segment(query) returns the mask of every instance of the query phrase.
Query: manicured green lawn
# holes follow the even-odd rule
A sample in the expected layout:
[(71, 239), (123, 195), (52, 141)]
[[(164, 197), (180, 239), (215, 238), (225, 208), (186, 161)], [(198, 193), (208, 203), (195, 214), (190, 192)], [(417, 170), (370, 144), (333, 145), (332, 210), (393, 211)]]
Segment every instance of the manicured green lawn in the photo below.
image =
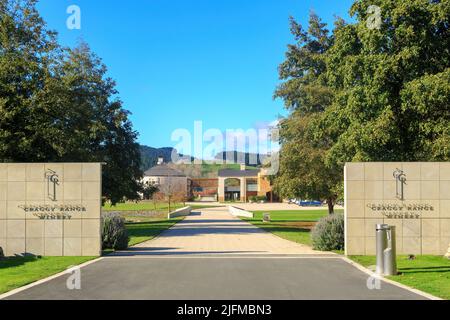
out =
[[(317, 210), (307, 210), (285, 211), (254, 211), (254, 219), (257, 220), (262, 221), (263, 215), (265, 213), (270, 213), (271, 218), (272, 222), (316, 222), (320, 219), (328, 215), (328, 211), (323, 209), (319, 209)], [(337, 210), (336, 214), (337, 213), (343, 213), (343, 210)]]
[(95, 258), (96, 257), (44, 257), (40, 258), (32, 257), (16, 257), (3, 260), (0, 260), (0, 294), (26, 285), (55, 274), (59, 273), (69, 268), (86, 262)]
[(157, 236), (164, 231), (170, 228), (184, 218), (175, 218), (168, 220), (157, 220), (138, 223), (127, 223), (126, 225), (130, 238), (129, 247), (133, 246), (138, 244), (152, 239)]
[[(101, 209), (106, 212), (115, 211), (149, 211), (153, 212), (155, 211), (159, 212), (164, 213), (168, 212), (168, 204), (163, 202), (156, 203), (156, 211), (155, 208), (155, 204), (152, 202), (146, 201), (136, 203), (134, 202), (119, 203), (115, 206), (110, 206), (112, 205), (107, 204)], [(171, 204), (171, 210), (175, 210), (184, 207), (185, 205), (181, 203)], [(190, 206), (194, 209), (200, 209), (210, 207), (212, 207), (207, 205), (200, 204)]]
[[(151, 202), (140, 202), (136, 203), (132, 202), (128, 202), (124, 203), (119, 203), (114, 206), (107, 204), (102, 208), (103, 211), (164, 211), (168, 212), (168, 203), (156, 203), (156, 210), (155, 209), (155, 205)], [(171, 204), (171, 210), (175, 210), (183, 207), (183, 204)]]
[[(244, 220), (253, 224), (284, 239), (302, 244), (311, 245), (311, 239), (310, 235), (311, 229), (314, 225), (315, 222), (328, 215), (328, 211), (323, 209), (317, 210), (309, 210), (287, 211), (254, 211), (254, 219), (244, 219)], [(263, 223), (262, 221), (264, 213), (270, 213), (271, 217), (271, 223)], [(340, 213), (341, 210), (336, 212)]]
[[(441, 298), (450, 299), (450, 260), (439, 256), (417, 256), (415, 260), (410, 260), (405, 256), (399, 256), (397, 260), (398, 268), (400, 274), (396, 276), (388, 277), (390, 279), (403, 284), (420, 290)], [(366, 267), (373, 266), (376, 264), (376, 256), (351, 256), (350, 258), (356, 262)]]

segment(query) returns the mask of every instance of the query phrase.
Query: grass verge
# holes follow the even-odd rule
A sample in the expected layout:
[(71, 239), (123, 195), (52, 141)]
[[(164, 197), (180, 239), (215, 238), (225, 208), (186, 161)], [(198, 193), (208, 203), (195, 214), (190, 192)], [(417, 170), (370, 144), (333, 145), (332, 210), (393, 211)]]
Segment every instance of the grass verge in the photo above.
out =
[[(107, 212), (133, 211), (137, 211), (160, 212), (164, 214), (168, 212), (168, 204), (163, 202), (154, 203), (150, 201), (143, 201), (141, 202), (133, 202), (119, 203), (114, 206), (107, 204), (102, 207), (102, 211)], [(182, 203), (171, 204), (171, 211), (185, 207), (186, 205)], [(200, 204), (198, 205), (190, 205), (195, 210), (205, 208), (214, 207), (210, 205), (206, 205)]]
[(13, 257), (0, 260), (0, 294), (7, 292), (61, 272), (69, 268), (83, 263), (96, 258), (97, 257), (44, 257), (40, 258), (36, 257)]
[[(107, 204), (101, 209), (106, 212), (115, 211), (143, 211), (164, 212), (168, 212), (168, 204), (162, 202), (154, 203), (150, 201), (143, 201), (138, 203), (132, 202), (119, 203), (114, 206)], [(175, 204), (171, 204), (171, 210), (175, 210), (183, 207), (184, 205), (180, 203)]]
[[(274, 234), (284, 239), (298, 243), (312, 246), (310, 233), (317, 221), (328, 215), (328, 210), (299, 210), (297, 211), (254, 211), (254, 219), (243, 219), (246, 221), (256, 226)], [(265, 213), (270, 213), (271, 221), (266, 223), (262, 222), (264, 212)], [(340, 213), (338, 209), (337, 213)]]
[[(441, 298), (449, 300), (450, 298), (450, 260), (439, 256), (431, 256), (426, 255), (422, 256), (417, 256), (415, 260), (409, 260), (407, 256), (398, 256), (397, 260), (399, 275), (387, 277), (387, 278), (408, 286), (428, 293)], [(376, 256), (351, 256), (350, 259), (366, 267), (373, 266), (376, 264)]]

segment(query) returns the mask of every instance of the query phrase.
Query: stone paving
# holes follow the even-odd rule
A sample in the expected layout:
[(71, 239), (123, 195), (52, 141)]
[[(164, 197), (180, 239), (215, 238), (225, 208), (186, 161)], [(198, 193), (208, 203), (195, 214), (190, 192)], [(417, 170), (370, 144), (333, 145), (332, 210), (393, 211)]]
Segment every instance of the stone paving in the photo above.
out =
[(194, 212), (183, 221), (163, 233), (157, 238), (143, 243), (132, 248), (126, 252), (120, 252), (116, 255), (212, 255), (216, 254), (241, 255), (332, 255), (332, 253), (314, 251), (308, 246), (285, 240), (239, 219), (230, 215), (226, 207), (220, 208), (209, 208)]

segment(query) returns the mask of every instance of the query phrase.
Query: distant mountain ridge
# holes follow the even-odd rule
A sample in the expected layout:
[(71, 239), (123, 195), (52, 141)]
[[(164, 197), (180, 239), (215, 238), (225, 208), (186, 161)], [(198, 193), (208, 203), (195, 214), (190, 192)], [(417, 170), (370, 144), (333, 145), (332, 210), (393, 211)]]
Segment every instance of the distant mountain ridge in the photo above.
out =
[(233, 163), (244, 164), (244, 162), (246, 166), (258, 166), (262, 165), (264, 161), (267, 156), (259, 154), (251, 153), (247, 153), (235, 151), (225, 151), (218, 153), (215, 157), (215, 159), (221, 160), (225, 163), (231, 164)]
[(145, 171), (152, 167), (156, 165), (159, 157), (162, 157), (166, 163), (172, 162), (172, 155), (174, 152), (177, 153), (176, 149), (170, 147), (156, 148), (151, 147), (143, 145), (140, 145), (141, 161), (141, 170)]
[[(155, 148), (143, 145), (140, 145), (141, 161), (141, 169), (145, 171), (152, 167), (156, 165), (159, 157), (163, 158), (165, 163), (172, 163), (172, 156), (180, 158), (189, 158), (193, 161), (195, 158), (189, 156), (185, 156), (177, 153), (179, 152), (176, 149), (171, 147)], [(221, 152), (216, 155), (214, 159), (222, 160), (224, 164), (244, 164), (248, 166), (261, 166), (266, 156), (264, 155), (250, 153), (246, 153), (235, 151), (227, 151), (225, 152)]]

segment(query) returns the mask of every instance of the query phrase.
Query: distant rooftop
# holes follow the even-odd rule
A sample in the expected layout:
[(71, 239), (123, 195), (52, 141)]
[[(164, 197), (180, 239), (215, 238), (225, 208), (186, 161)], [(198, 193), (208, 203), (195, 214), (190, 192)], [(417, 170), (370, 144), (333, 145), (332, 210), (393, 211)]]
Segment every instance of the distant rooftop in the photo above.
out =
[(219, 170), (218, 175), (220, 177), (256, 177), (260, 171), (259, 169), (257, 170), (241, 170), (225, 169), (221, 169), (223, 170)]
[(157, 177), (168, 177), (166, 176), (173, 177), (186, 177), (186, 175), (180, 171), (179, 171), (175, 169), (171, 168), (165, 164), (160, 164), (158, 165), (153, 167), (146, 171), (145, 170), (144, 176)]

